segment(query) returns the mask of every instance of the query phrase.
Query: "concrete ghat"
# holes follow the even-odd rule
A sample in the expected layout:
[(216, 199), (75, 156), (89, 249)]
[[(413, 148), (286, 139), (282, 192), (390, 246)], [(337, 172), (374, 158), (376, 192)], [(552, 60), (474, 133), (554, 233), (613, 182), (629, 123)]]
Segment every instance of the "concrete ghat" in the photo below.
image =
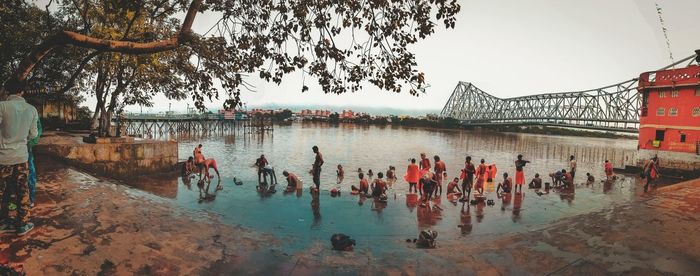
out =
[(92, 144), (84, 143), (74, 136), (55, 133), (48, 133), (35, 148), (35, 152), (54, 157), (69, 164), (95, 173), (120, 179), (126, 179), (140, 175), (171, 171), (175, 168), (178, 161), (178, 147), (177, 142), (171, 141), (139, 140), (129, 143), (102, 143)]
[[(98, 179), (70, 169), (41, 164), (38, 200), (34, 220), (39, 227), (25, 238), (0, 237), (0, 264), (10, 263), (15, 268), (22, 268), (30, 275), (83, 274), (225, 275), (240, 274), (289, 275), (329, 274), (335, 273), (366, 274), (509, 275), (538, 275), (554, 273), (559, 275), (644, 274), (670, 274), (693, 275), (700, 270), (700, 236), (694, 234), (700, 231), (700, 179), (658, 189), (627, 203), (622, 203), (601, 211), (567, 218), (528, 232), (513, 234), (497, 234), (469, 243), (439, 239), (439, 247), (433, 250), (412, 250), (412, 257), (398, 257), (391, 254), (375, 254), (360, 246), (353, 252), (338, 253), (330, 250), (327, 238), (290, 254), (283, 253), (286, 242), (278, 240), (267, 234), (219, 223), (217, 217), (208, 213), (187, 211), (174, 206), (170, 200)], [(361, 239), (360, 245), (373, 241)]]

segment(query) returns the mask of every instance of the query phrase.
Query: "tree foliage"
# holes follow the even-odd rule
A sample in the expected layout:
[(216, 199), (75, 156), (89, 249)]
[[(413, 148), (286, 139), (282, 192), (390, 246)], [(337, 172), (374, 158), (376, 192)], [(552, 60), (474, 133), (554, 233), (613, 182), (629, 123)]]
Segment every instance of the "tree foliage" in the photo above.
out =
[[(434, 33), (436, 27), (454, 28), (456, 15), (461, 9), (456, 0), (324, 0), (310, 1), (288, 0), (155, 0), (132, 1), (110, 0), (55, 0), (56, 4), (61, 6), (59, 18), (68, 23), (54, 35), (41, 35), (43, 42), (34, 48), (10, 77), (11, 83), (18, 82), (35, 67), (37, 60), (58, 58), (55, 52), (68, 48), (81, 48), (88, 56), (86, 49), (118, 56), (120, 61), (131, 60), (130, 64), (140, 66), (139, 60), (146, 59), (154, 66), (138, 67), (146, 72), (171, 72), (170, 79), (158, 74), (138, 74), (138, 83), (145, 83), (146, 89), (140, 86), (133, 89), (133, 96), (148, 90), (154, 93), (162, 93), (178, 87), (184, 89), (201, 110), (205, 100), (224, 96), (226, 108), (241, 105), (240, 92), (247, 87), (246, 76), (257, 76), (265, 80), (280, 84), (286, 75), (296, 72), (315, 78), (324, 92), (338, 94), (358, 91), (366, 81), (384, 90), (396, 92), (407, 91), (416, 96), (425, 88), (425, 75), (417, 69), (415, 56), (409, 49), (412, 45)], [(207, 32), (198, 34), (191, 32), (190, 28), (197, 13), (214, 16), (219, 19)], [(138, 102), (141, 97), (125, 98), (124, 103)], [(308, 85), (302, 84), (301, 91), (308, 91)], [(186, 13), (183, 21), (178, 20), (182, 13)]]

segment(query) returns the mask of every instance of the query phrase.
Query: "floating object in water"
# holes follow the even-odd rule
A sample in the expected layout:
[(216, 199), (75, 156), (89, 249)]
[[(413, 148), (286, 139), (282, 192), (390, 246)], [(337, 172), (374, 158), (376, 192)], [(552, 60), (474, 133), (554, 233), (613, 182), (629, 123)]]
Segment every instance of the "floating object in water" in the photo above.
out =
[(490, 206), (494, 206), (495, 204), (494, 200), (492, 199), (490, 199), (486, 201), (487, 205)]
[(544, 193), (540, 191), (538, 191), (535, 193), (539, 196), (545, 195), (544, 194)]
[(340, 190), (336, 188), (334, 188), (330, 190), (330, 193), (332, 197), (335, 197), (340, 196)]
[(235, 176), (233, 180), (234, 182), (234, 184), (239, 186), (244, 184), (243, 183), (243, 182), (239, 180), (235, 179), (237, 178)]

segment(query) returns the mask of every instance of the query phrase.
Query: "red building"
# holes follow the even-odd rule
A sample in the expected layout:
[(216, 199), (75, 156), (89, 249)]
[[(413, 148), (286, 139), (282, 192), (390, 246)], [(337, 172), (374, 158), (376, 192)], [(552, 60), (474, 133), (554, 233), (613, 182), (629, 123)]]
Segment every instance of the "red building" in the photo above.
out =
[(638, 91), (642, 94), (642, 102), (640, 118), (639, 149), (695, 153), (700, 155), (700, 66), (690, 66), (684, 68), (644, 73), (640, 75)]

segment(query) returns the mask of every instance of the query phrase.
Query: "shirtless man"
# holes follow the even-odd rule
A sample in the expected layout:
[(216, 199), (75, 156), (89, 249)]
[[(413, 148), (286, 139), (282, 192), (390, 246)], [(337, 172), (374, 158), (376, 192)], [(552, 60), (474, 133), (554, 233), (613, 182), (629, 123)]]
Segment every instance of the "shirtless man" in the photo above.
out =
[(368, 180), (364, 178), (364, 173), (359, 172), (361, 173), (358, 174), (359, 180), (360, 178), (359, 188), (354, 186), (354, 185), (351, 186), (351, 190), (354, 192), (356, 192), (359, 194), (364, 195), (368, 194), (369, 188), (369, 184)]
[(422, 199), (422, 203), (424, 207), (425, 205), (432, 196), (434, 191), (435, 186), (437, 185), (437, 181), (435, 179), (435, 175), (430, 172), (426, 172), (422, 177), (420, 181), (421, 181), (421, 185), (423, 190)]
[(384, 176), (382, 172), (378, 172), (380, 173), (377, 173), (377, 179), (374, 180), (372, 184), (372, 195), (374, 198), (378, 198), (383, 195), (386, 196), (387, 185), (385, 181), (383, 180), (383, 176)]
[(575, 178), (575, 174), (577, 170), (577, 162), (574, 156), (575, 155), (571, 155), (569, 160), (570, 172), (572, 179)]
[(541, 179), (539, 174), (537, 173), (536, 173), (534, 178), (531, 181), (528, 186), (532, 189), (540, 189), (542, 186), (542, 179)]
[(337, 176), (337, 184), (339, 184), (343, 182), (344, 178), (344, 170), (341, 164), (339, 164), (338, 163), (336, 172)]
[(420, 154), (421, 160), (419, 164), (420, 170), (430, 170), (431, 168), (430, 160), (427, 158), (425, 153), (422, 153)]
[(461, 195), (462, 192), (459, 187), (459, 178), (455, 177), (447, 186), (447, 195)]
[(319, 150), (318, 146), (313, 146), (312, 149), (315, 154), (315, 160), (312, 168), (311, 173), (313, 176), (313, 181), (315, 185), (316, 191), (316, 192), (320, 191), (320, 180), (321, 168), (324, 162), (323, 157)]
[(222, 188), (221, 185), (220, 173), (219, 173), (217, 164), (215, 159), (212, 158), (206, 159), (202, 153), (201, 148), (202, 150), (202, 144), (199, 144), (194, 150), (193, 152), (195, 164), (200, 170), (199, 178), (202, 179), (202, 173), (204, 173), (205, 179), (210, 182), (213, 177), (209, 174), (209, 169), (212, 168), (214, 169), (217, 175), (219, 182), (217, 186), (217, 190), (220, 190)]
[(435, 163), (434, 167), (434, 171), (437, 182), (437, 190), (439, 190), (435, 193), (437, 197), (441, 196), (442, 192), (442, 186), (446, 172), (446, 167), (445, 162), (441, 160), (439, 156), (435, 155), (434, 157)]
[(291, 192), (295, 190), (299, 185), (299, 179), (295, 174), (291, 173), (290, 173), (285, 170), (284, 172), (283, 170), (283, 175), (284, 175), (286, 179), (288, 184), (286, 190), (287, 192)]
[(522, 184), (523, 186), (525, 180), (524, 171), (524, 167), (527, 163), (531, 162), (523, 159), (523, 155), (519, 154), (515, 163), (516, 170), (515, 181), (516, 186), (515, 187), (516, 193), (518, 189), (518, 187), (520, 188), (520, 192), (522, 192)]
[(463, 192), (462, 197), (463, 195), (462, 200), (465, 201), (469, 200), (470, 195), (473, 184), (473, 178), (476, 171), (476, 170), (474, 166), (471, 162), (472, 159), (470, 155), (465, 158), (465, 166), (464, 168), (465, 176), (462, 183), (462, 190)]
[(501, 195), (500, 191), (502, 188), (503, 192), (504, 193), (509, 193), (511, 192), (512, 182), (512, 178), (508, 177), (508, 174), (504, 172), (503, 177), (504, 178), (503, 182), (498, 184), (497, 190), (497, 194)]
[(269, 163), (264, 155), (261, 155), (257, 160), (256, 158), (255, 166), (257, 167), (258, 171), (258, 183), (264, 183), (262, 181), (263, 179), (266, 184), (267, 182), (267, 175), (265, 171), (265, 165), (266, 167)]

